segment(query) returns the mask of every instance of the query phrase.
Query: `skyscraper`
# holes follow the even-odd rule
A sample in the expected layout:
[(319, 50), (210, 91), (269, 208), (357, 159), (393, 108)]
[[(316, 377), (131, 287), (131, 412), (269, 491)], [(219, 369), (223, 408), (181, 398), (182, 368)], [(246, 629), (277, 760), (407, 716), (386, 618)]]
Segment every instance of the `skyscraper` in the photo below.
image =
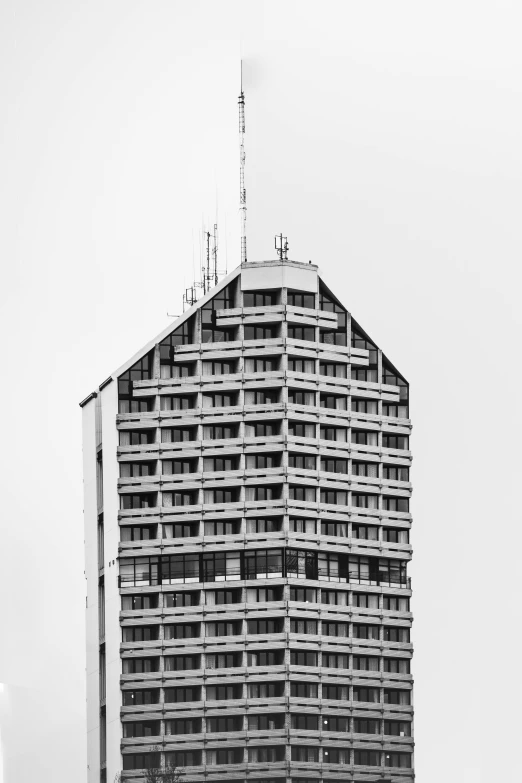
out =
[(173, 763), (182, 769), (186, 782), (329, 783), (336, 781), (412, 781), (411, 585), (408, 576), (410, 515), (408, 383), (323, 281), (316, 265), (281, 260), (242, 264), (111, 376), (83, 402), (86, 570), (87, 578), (87, 690), (89, 783), (111, 782), (120, 770), (128, 780), (143, 780), (145, 768)]

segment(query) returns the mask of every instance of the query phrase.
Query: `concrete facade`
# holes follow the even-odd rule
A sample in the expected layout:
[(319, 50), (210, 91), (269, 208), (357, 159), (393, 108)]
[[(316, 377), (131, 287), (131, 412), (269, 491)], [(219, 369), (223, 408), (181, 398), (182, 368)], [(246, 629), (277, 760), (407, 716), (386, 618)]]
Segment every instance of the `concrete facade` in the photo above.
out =
[(235, 270), (83, 401), (87, 625), (88, 781), (112, 781), (120, 771), (127, 780), (143, 781), (145, 766), (173, 763), (183, 770), (183, 780), (287, 783), (349, 781), (413, 781), (410, 581), (408, 577), (410, 513), (408, 384), (324, 283), (316, 266), (289, 261), (248, 263)]

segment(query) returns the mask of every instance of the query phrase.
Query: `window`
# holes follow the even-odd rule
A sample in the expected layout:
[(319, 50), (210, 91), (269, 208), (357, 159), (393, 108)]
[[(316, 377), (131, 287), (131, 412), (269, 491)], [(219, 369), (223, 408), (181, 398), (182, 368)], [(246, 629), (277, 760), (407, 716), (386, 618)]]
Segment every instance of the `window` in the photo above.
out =
[(236, 668), (242, 666), (242, 653), (232, 652), (227, 652), (223, 653), (206, 653), (206, 669), (212, 669)]
[(383, 509), (388, 511), (403, 512), (409, 512), (409, 498), (401, 497), (383, 497)]
[(352, 629), (354, 638), (372, 640), (379, 640), (379, 626), (377, 625), (353, 624)]
[(350, 764), (350, 748), (341, 748), (327, 747), (323, 749), (323, 759), (324, 763), (334, 764)]
[(165, 703), (180, 703), (197, 701), (201, 701), (201, 687), (197, 686), (191, 686), (187, 687), (181, 687), (165, 688)]
[(262, 307), (273, 306), (279, 303), (280, 290), (263, 290), (261, 291), (247, 291), (243, 292), (243, 307)]
[(261, 373), (274, 372), (279, 369), (279, 357), (273, 357), (267, 358), (261, 357), (245, 357), (245, 373)]
[(155, 442), (155, 432), (154, 428), (149, 430), (120, 430), (119, 435), (119, 446), (134, 446), (150, 444)]
[(379, 598), (378, 594), (371, 594), (354, 592), (352, 595), (352, 605), (360, 608), (379, 609)]
[(241, 633), (242, 625), (242, 621), (233, 620), (235, 621), (224, 621), (210, 622), (206, 623), (206, 635), (211, 637), (228, 636), (238, 635)]
[(165, 761), (166, 767), (177, 767), (196, 766), (201, 765), (202, 759), (202, 754), (201, 750), (182, 750), (184, 751), (168, 752), (165, 753)]
[(216, 458), (205, 458), (203, 464), (203, 468), (205, 472), (227, 472), (238, 469), (239, 461), (239, 457), (218, 457)]
[(407, 737), (411, 736), (411, 723), (407, 721), (384, 720), (384, 734), (387, 735), (396, 736)]
[(390, 611), (410, 612), (410, 602), (409, 598), (405, 597), (393, 596), (384, 596), (384, 609)]
[(235, 732), (243, 730), (243, 716), (222, 716), (220, 717), (207, 717), (206, 726), (207, 724), (207, 731), (212, 733), (229, 732)]
[(119, 409), (120, 413), (131, 412), (135, 412), (132, 407), (136, 407), (141, 411), (141, 400), (133, 400), (134, 382), (138, 381), (147, 380), (152, 377), (153, 355), (153, 351), (151, 351), (137, 362), (118, 378), (118, 395), (120, 404)]
[(248, 698), (269, 698), (280, 697), (284, 695), (284, 681), (266, 681), (268, 682), (249, 683), (247, 684)]
[(255, 423), (247, 422), (245, 424), (245, 437), (269, 437), (278, 435), (280, 430), (280, 422), (271, 422), (253, 422)]
[(192, 537), (198, 535), (199, 527), (199, 523), (186, 523), (179, 522), (177, 523), (166, 524), (163, 526), (164, 530), (164, 538), (168, 539), (177, 538)]
[(175, 623), (177, 624), (167, 625), (164, 626), (165, 634), (165, 639), (169, 640), (176, 639), (199, 638), (200, 632), (200, 623)]
[(123, 760), (123, 770), (151, 769), (159, 766), (160, 762), (160, 754), (156, 751), (151, 753), (139, 753), (123, 754), (122, 758)]
[(197, 439), (197, 427), (179, 427), (177, 428), (165, 428), (161, 429), (161, 443), (173, 443), (193, 441)]
[(225, 700), (238, 699), (242, 698), (242, 691), (243, 689), (242, 684), (230, 684), (228, 685), (207, 685), (206, 690), (206, 695), (208, 700)]
[(315, 327), (311, 326), (299, 326), (288, 324), (288, 338), (296, 340), (306, 341), (310, 341), (314, 342), (316, 338), (315, 331)]
[(262, 326), (258, 325), (245, 325), (244, 330), (244, 340), (263, 340), (274, 339), (278, 337), (279, 327), (275, 325)]
[(198, 500), (198, 490), (193, 491), (163, 492), (163, 501), (162, 503), (163, 507), (184, 506), (197, 504)]
[(329, 409), (338, 410), (347, 410), (347, 400), (346, 396), (342, 396), (330, 394), (320, 394), (320, 407)]
[(324, 731), (341, 732), (350, 732), (350, 717), (322, 715), (322, 726)]
[(312, 619), (304, 618), (290, 618), (290, 632), (298, 634), (317, 634), (318, 632), (317, 621)]
[[(379, 537), (378, 534), (379, 529), (375, 526), (370, 526), (355, 524), (355, 522), (352, 526), (352, 535), (354, 538), (377, 541)], [(353, 505), (359, 505), (359, 503), (353, 503)], [(352, 496), (352, 500), (353, 498), (359, 496)], [(369, 497), (367, 496), (361, 496), (364, 497)]]
[(351, 442), (355, 444), (376, 447), (378, 446), (378, 433), (364, 430), (352, 430), (351, 435)]
[(247, 655), (247, 662), (248, 666), (265, 666), (282, 665), (284, 662), (284, 650), (262, 650), (260, 651), (249, 651)]
[(349, 686), (343, 685), (323, 684), (322, 691), (323, 699), (338, 700), (349, 700)]
[(159, 670), (159, 658), (141, 658), (135, 657), (133, 658), (124, 658), (122, 661), (122, 666), (123, 674), (129, 674), (155, 672)]
[(241, 575), (241, 561), (239, 552), (213, 552), (203, 553), (202, 557), (203, 575), (204, 581), (222, 581), (226, 580), (239, 579)]
[(285, 755), (285, 745), (273, 746), (268, 746), (264, 745), (259, 747), (248, 747), (248, 761), (254, 763), (264, 763), (284, 761)]
[(342, 591), (330, 590), (321, 590), (321, 597), (322, 603), (329, 605), (337, 605), (344, 606), (348, 605), (348, 593)]
[(369, 719), (355, 718), (353, 728), (354, 733), (367, 734), (380, 734), (380, 721), (376, 719)]
[(409, 481), (409, 468), (405, 466), (401, 466), (383, 465), (383, 478), (388, 480), (403, 481)]
[(374, 656), (367, 656), (353, 655), (352, 668), (355, 670), (366, 671), (370, 671), (379, 672), (379, 658)]
[(410, 641), (410, 629), (406, 627), (402, 627), (384, 626), (383, 630), (384, 634), (383, 639), (388, 642), (409, 643)]
[(320, 362), (320, 374), (331, 377), (346, 378), (347, 376), (347, 366), (348, 365), (334, 362)]
[(377, 478), (379, 474), (379, 463), (360, 462), (352, 461), (352, 474), (356, 475), (369, 477), (373, 478)]
[(233, 392), (234, 393), (220, 393), (204, 394), (202, 400), (204, 409), (205, 408), (228, 407), (237, 405), (237, 393)]
[(160, 375), (162, 379), (171, 378), (176, 378), (191, 377), (195, 375), (196, 371), (196, 362), (184, 362), (186, 363), (177, 362), (173, 364), (169, 362), (165, 363), (162, 362), (160, 366)]
[(247, 519), (247, 533), (259, 533), (276, 532), (282, 530), (282, 519), (277, 517), (273, 518), (256, 517)]
[(316, 530), (316, 519), (308, 519), (293, 517), (291, 517), (289, 521), (291, 531), (301, 533), (315, 534)]
[(125, 690), (122, 692), (123, 702), (123, 706), (131, 706), (153, 704), (159, 703), (159, 697), (160, 693), (159, 689), (149, 689), (145, 690), (138, 689), (140, 690)]
[(408, 418), (408, 404), (383, 403), (383, 416), (398, 418)]
[(290, 404), (306, 406), (311, 406), (315, 405), (316, 401), (316, 396), (315, 392), (291, 389), (289, 389), (288, 396), (288, 400)]
[(374, 369), (358, 368), (352, 367), (351, 372), (351, 379), (359, 382), (374, 383), (378, 383), (378, 371), (375, 367)]
[(261, 588), (247, 588), (247, 603), (263, 603), (268, 602), (281, 601), (283, 597), (283, 591), (282, 587), (263, 587)]
[(156, 534), (157, 526), (125, 526), (120, 529), (120, 540), (123, 542), (154, 539)]
[(165, 671), (173, 671), (192, 670), (200, 668), (200, 655), (178, 655), (176, 656), (165, 656), (164, 660), (165, 666)]
[(283, 630), (283, 617), (279, 618), (253, 619), (247, 621), (247, 630), (248, 634), (264, 634), (281, 633)]
[(383, 540), (386, 542), (400, 544), (409, 544), (409, 530), (405, 529), (393, 528), (383, 528)]
[(403, 403), (408, 401), (408, 384), (397, 372), (387, 360), (383, 356), (383, 383), (393, 385), (399, 387), (400, 399)]
[(154, 400), (152, 399), (145, 399), (143, 398), (133, 399), (128, 398), (119, 400), (118, 412), (121, 414), (130, 413), (136, 413), (149, 412), (153, 410)]
[(314, 683), (295, 681), (290, 681), (291, 697), (308, 698), (318, 698), (318, 685)]
[(380, 693), (379, 688), (371, 687), (358, 686), (354, 686), (353, 691), (353, 701), (376, 703), (380, 702)]
[(271, 501), (279, 499), (281, 496), (282, 485), (273, 485), (271, 486), (247, 486), (245, 489), (245, 499), (247, 502), (252, 501)]
[(240, 530), (240, 520), (223, 520), (217, 521), (213, 520), (213, 521), (204, 521), (204, 533), (206, 536), (227, 535), (237, 534)]
[(158, 600), (158, 596), (153, 594), (140, 594), (136, 595), (122, 595), (122, 610), (129, 611), (153, 609), (157, 608)]
[(240, 492), (239, 487), (235, 488), (209, 490), (204, 490), (204, 504), (212, 504), (235, 503), (239, 501)]
[(348, 474), (348, 459), (321, 458), (321, 470), (327, 472), (343, 474)]
[(279, 403), (279, 396), (280, 392), (279, 389), (263, 389), (259, 390), (245, 390), (245, 405), (271, 405)]
[(197, 404), (197, 395), (192, 394), (190, 395), (178, 395), (168, 396), (164, 395), (160, 396), (160, 404), (161, 410), (184, 410), (196, 408)]
[(201, 719), (180, 719), (176, 720), (165, 720), (165, 735), (180, 735), (197, 733), (201, 733)]
[(248, 728), (251, 730), (275, 730), (284, 728), (285, 713), (281, 713), (277, 714), (270, 714), (248, 715)]
[(410, 674), (410, 659), (390, 658), (384, 658), (384, 672), (403, 674)]
[(320, 309), (325, 311), (332, 312), (337, 314), (338, 327), (335, 329), (321, 330), (321, 342), (331, 344), (347, 346), (347, 315), (346, 311), (325, 288), (321, 285), (320, 296)]
[(354, 752), (354, 765), (375, 766), (380, 766), (381, 763), (380, 758), (380, 751), (372, 750), (357, 750), (357, 748)]
[(306, 603), (316, 603), (317, 599), (317, 592), (315, 588), (311, 588), (303, 587), (305, 588), (295, 587), (291, 586), (290, 589), (290, 600), (295, 601)]
[(289, 435), (293, 437), (314, 438), (316, 437), (316, 428), (315, 424), (301, 422), (289, 421)]
[(142, 493), (139, 494), (129, 494), (120, 496), (120, 508), (125, 510), (132, 509), (148, 508), (156, 506), (157, 493), (150, 493), (146, 494)]
[(311, 374), (315, 373), (315, 360), (306, 358), (288, 357), (288, 371), (293, 372)]
[(189, 344), (193, 344), (195, 339), (194, 335), (195, 327), (195, 314), (186, 320), (183, 324), (176, 329), (166, 338), (160, 344), (160, 364), (174, 364), (175, 358), (175, 346)]
[(321, 527), (323, 535), (339, 537), (347, 537), (348, 533), (348, 522), (343, 522), (321, 521)]
[(312, 503), (316, 503), (316, 489), (313, 487), (309, 487), (293, 485), (289, 485), (289, 499), (303, 502)]
[(349, 657), (347, 654), (339, 653), (329, 653), (323, 652), (323, 657), (322, 659), (323, 667), (328, 668), (346, 669), (350, 668), (349, 665)]
[(233, 308), (234, 306), (236, 281), (234, 281), (214, 296), (212, 300), (203, 305), (200, 310), (201, 315), (202, 343), (219, 342), (226, 342), (234, 340), (236, 336), (236, 328), (223, 328), (217, 324), (217, 315), (219, 310)]
[(302, 746), (291, 746), (291, 757), (292, 761), (309, 762), (319, 762), (319, 747), (307, 745)]
[(378, 401), (373, 399), (364, 399), (352, 398), (351, 410), (354, 412), (376, 415), (378, 414)]
[(320, 502), (323, 503), (333, 505), (347, 505), (348, 497), (348, 493), (344, 490), (332, 490), (320, 489)]
[(315, 455), (304, 454), (290, 453), (289, 456), (289, 467), (301, 469), (312, 470), (316, 470), (316, 459)]
[(326, 426), (320, 425), (320, 438), (325, 440), (341, 442), (347, 442), (347, 435), (348, 429), (341, 427)]
[(349, 627), (348, 623), (341, 622), (323, 621), (322, 625), (323, 635), (330, 636), (341, 637), (345, 638), (349, 636)]
[(205, 425), (203, 429), (204, 431), (204, 439), (214, 440), (236, 438), (237, 436), (237, 425)]
[(229, 361), (203, 361), (203, 376), (215, 376), (233, 374), (236, 372), (236, 363), (234, 359)]
[(409, 446), (409, 437), (402, 435), (397, 435), (383, 434), (383, 443), (382, 441), (383, 448), (386, 448), (400, 450), (408, 450)]
[(183, 460), (162, 460), (162, 471), (163, 475), (178, 475), (197, 472), (197, 459), (185, 459)]
[(206, 591), (205, 596), (205, 601), (206, 605), (222, 605), (240, 603), (241, 601), (241, 590), (230, 589), (232, 590), (224, 590)]
[(122, 629), (122, 640), (124, 643), (129, 642), (139, 642), (157, 640), (159, 637), (159, 626), (148, 625), (150, 626), (124, 626)]
[(384, 704), (405, 705), (411, 705), (411, 696), (410, 691), (397, 689), (384, 689)]
[(120, 477), (137, 477), (155, 475), (155, 462), (126, 462), (124, 463), (120, 463)]
[(187, 591), (185, 592), (180, 592), (164, 593), (164, 603), (165, 607), (169, 608), (189, 606), (197, 606), (200, 602), (200, 595), (199, 591), (195, 591), (191, 592)]
[(411, 754), (407, 753), (393, 752), (385, 752), (385, 766), (388, 767), (411, 768)]
[(315, 309), (315, 294), (301, 291), (293, 291), (289, 290), (287, 293), (287, 304), (291, 306), (311, 309)]

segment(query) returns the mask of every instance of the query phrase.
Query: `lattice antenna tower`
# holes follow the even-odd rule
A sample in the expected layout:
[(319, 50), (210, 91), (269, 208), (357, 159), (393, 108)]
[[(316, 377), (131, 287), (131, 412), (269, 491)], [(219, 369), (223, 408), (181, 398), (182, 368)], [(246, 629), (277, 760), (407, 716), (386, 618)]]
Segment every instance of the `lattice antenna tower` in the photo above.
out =
[(242, 60), (241, 62), (241, 92), (238, 100), (239, 110), (239, 126), (240, 148), (240, 203), (241, 225), (241, 263), (247, 263), (247, 258), (246, 222), (247, 212), (246, 199), (245, 176), (245, 99), (242, 80)]
[(289, 249), (287, 237), (283, 237), (282, 233), (275, 236), (275, 247), (279, 260), (288, 260), (288, 249)]

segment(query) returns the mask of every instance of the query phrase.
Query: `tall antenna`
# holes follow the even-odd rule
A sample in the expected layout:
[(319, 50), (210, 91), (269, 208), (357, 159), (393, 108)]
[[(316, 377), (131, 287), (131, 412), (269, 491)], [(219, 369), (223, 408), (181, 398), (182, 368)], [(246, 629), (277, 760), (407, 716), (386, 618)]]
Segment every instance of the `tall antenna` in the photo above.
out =
[(241, 263), (247, 263), (246, 225), (247, 210), (246, 203), (245, 172), (245, 100), (242, 81), (242, 60), (241, 63), (241, 92), (238, 100), (239, 110), (240, 157), (240, 200), (241, 222)]
[(217, 225), (215, 222), (213, 230), (213, 241), (212, 252), (213, 268), (212, 273), (213, 275), (214, 285), (218, 285), (218, 273), (217, 258), (218, 254), (217, 233)]
[(282, 232), (280, 235), (276, 235), (275, 240), (275, 247), (279, 260), (288, 260), (288, 251), (289, 247), (288, 244), (287, 237), (283, 237)]

